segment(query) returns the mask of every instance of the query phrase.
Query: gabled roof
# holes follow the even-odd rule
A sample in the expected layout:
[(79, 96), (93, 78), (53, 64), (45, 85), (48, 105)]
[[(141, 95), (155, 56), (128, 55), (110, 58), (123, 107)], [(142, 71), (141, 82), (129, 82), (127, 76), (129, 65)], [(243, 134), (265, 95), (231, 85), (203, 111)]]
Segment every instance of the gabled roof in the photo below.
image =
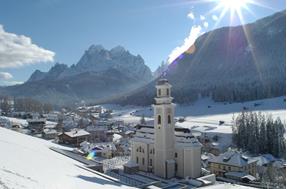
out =
[(72, 138), (75, 137), (86, 136), (90, 135), (90, 133), (82, 129), (78, 130), (79, 129), (73, 129), (75, 130), (70, 130), (72, 131), (61, 133), (64, 134)]
[(219, 155), (220, 156), (216, 156), (209, 160), (209, 162), (213, 163), (217, 163), (229, 165), (240, 167), (243, 167), (255, 161), (248, 158), (244, 156), (240, 153), (236, 151), (229, 151), (224, 153)]

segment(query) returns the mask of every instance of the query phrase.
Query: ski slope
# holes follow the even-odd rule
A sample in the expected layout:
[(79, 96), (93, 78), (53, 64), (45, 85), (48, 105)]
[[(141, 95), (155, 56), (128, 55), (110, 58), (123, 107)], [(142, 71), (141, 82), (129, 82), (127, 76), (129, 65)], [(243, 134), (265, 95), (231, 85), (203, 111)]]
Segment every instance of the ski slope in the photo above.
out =
[(57, 153), (49, 149), (50, 146), (61, 147), (60, 146), (44, 140), (19, 133), (0, 127), (0, 148), (1, 152), (0, 159), (0, 189), (69, 189), (74, 189), (83, 188), (87, 189), (104, 188), (129, 188), (129, 187), (88, 171), (81, 168), (82, 164), (67, 157)]

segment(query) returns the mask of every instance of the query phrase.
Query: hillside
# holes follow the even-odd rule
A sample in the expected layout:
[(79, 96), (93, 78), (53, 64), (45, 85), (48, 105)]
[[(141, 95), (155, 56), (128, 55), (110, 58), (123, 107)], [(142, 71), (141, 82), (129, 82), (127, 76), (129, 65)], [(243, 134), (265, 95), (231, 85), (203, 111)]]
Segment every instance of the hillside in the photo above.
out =
[[(178, 57), (175, 61), (171, 63), (166, 71), (166, 77), (173, 86), (172, 92), (176, 102), (181, 103), (194, 101), (200, 96), (209, 96), (218, 101), (233, 101), (237, 102), (251, 100), (274, 97), (285, 95), (286, 77), (286, 44), (286, 13), (283, 11), (257, 21), (253, 23), (242, 26), (220, 28), (210, 32), (206, 33), (198, 38), (195, 43), (195, 52), (191, 54), (187, 52)], [(155, 80), (143, 87), (137, 90), (132, 93), (114, 101), (121, 104), (126, 104), (147, 105), (152, 103), (155, 92)]]
[(35, 188), (39, 189), (46, 188), (64, 188), (71, 189), (84, 188), (88, 189), (97, 188), (129, 188), (129, 187), (90, 172), (81, 168), (82, 164), (67, 157), (50, 150), (49, 147), (57, 145), (47, 141), (19, 133), (6, 129), (0, 127), (0, 139), (1, 137), (0, 146), (1, 151), (0, 174), (0, 188), (6, 189), (9, 188)]

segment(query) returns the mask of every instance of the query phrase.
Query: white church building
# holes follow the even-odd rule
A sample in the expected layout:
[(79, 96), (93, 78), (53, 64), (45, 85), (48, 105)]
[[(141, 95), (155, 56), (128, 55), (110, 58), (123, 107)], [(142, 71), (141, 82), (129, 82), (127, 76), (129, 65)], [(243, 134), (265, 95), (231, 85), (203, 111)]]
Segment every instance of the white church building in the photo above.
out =
[(172, 103), (173, 98), (171, 96), (171, 86), (166, 79), (160, 79), (157, 83), (156, 87), (157, 93), (153, 107), (154, 111), (154, 125), (138, 125), (136, 133), (134, 137), (131, 141), (132, 147), (131, 160), (137, 167), (140, 171), (151, 172), (160, 177), (165, 178), (179, 177), (184, 178), (188, 177), (195, 178), (200, 177), (201, 173), (201, 148), (202, 146), (192, 134), (190, 130), (186, 128), (175, 127), (174, 114), (175, 108), (175, 104)]

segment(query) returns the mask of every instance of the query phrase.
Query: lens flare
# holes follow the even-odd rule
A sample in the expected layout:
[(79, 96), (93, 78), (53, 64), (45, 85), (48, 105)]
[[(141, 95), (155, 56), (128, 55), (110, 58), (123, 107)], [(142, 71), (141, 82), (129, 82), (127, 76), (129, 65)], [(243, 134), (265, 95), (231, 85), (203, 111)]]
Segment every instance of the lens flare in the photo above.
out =
[(95, 156), (96, 158), (96, 151), (94, 150), (92, 151), (87, 155), (86, 159), (89, 160), (93, 160), (94, 158)]

